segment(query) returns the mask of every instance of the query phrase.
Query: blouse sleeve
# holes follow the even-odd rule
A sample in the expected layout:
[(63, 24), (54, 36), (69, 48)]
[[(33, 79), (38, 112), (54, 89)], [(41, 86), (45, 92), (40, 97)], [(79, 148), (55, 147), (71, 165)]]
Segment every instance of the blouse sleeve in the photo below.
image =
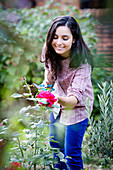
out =
[(74, 77), (67, 90), (67, 96), (73, 96), (77, 97), (78, 101), (78, 104), (76, 105), (80, 106), (85, 104), (83, 104), (84, 98), (86, 95), (85, 93), (89, 91), (90, 91), (91, 75), (91, 66), (88, 64), (84, 64), (78, 68), (74, 74)]

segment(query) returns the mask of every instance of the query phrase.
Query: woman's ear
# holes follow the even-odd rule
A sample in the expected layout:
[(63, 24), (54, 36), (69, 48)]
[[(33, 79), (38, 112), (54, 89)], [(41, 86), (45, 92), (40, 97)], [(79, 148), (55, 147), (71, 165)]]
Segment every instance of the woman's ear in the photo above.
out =
[(74, 38), (72, 43), (75, 43), (76, 40)]

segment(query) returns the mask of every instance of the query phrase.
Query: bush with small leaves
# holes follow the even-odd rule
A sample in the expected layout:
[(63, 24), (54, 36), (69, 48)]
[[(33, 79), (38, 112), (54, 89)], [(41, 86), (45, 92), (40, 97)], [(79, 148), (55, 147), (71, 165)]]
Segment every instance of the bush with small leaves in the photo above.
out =
[(89, 134), (88, 143), (90, 154), (89, 154), (91, 157), (98, 156), (98, 158), (100, 158), (104, 159), (104, 163), (106, 167), (108, 163), (109, 165), (109, 161), (107, 160), (113, 160), (113, 83), (111, 82), (109, 83), (105, 82), (101, 84), (103, 85), (102, 86), (98, 85), (101, 91), (101, 94), (98, 94), (99, 103), (100, 107), (100, 113), (101, 113), (99, 117), (98, 116), (98, 120), (94, 120), (93, 117), (89, 118), (89, 123), (88, 132)]

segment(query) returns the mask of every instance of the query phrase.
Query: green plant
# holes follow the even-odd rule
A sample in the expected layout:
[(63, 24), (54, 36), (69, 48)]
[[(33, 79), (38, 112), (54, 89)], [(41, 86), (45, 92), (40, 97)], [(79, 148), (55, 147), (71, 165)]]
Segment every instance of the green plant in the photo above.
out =
[[(42, 87), (42, 85), (38, 86), (37, 92), (36, 94), (32, 94), (30, 85), (28, 84), (27, 83), (25, 76), (23, 79), (25, 84), (25, 88), (27, 88), (27, 93), (19, 94), (21, 93), (15, 93), (10, 97), (12, 97), (18, 100), (18, 99), (22, 98), (29, 101), (33, 101), (33, 103), (32, 103), (26, 107), (21, 108), (20, 110), (15, 113), (12, 114), (14, 115), (5, 120), (4, 119), (0, 125), (0, 134), (1, 138), (0, 142), (0, 146), (4, 146), (5, 147), (1, 147), (1, 152), (5, 154), (1, 155), (2, 163), (0, 161), (0, 167), (5, 168), (14, 162), (22, 166), (23, 169), (34, 169), (40, 168), (44, 169), (48, 168), (50, 169), (54, 169), (54, 165), (53, 154), (51, 147), (50, 149), (49, 140), (50, 140), (48, 136), (49, 136), (48, 131), (49, 133), (49, 114), (53, 109), (53, 108), (57, 106), (53, 105), (53, 103), (57, 100), (52, 100), (52, 105), (48, 105), (49, 100), (46, 101), (39, 98), (38, 100), (37, 95), (41, 90), (45, 90), (46, 96), (47, 94), (47, 90), (49, 90), (48, 94), (47, 99), (49, 99), (49, 95), (53, 95), (49, 92), (54, 89), (51, 89)], [(39, 104), (38, 105), (38, 101), (39, 99)], [(41, 101), (42, 104), (40, 104)], [(19, 100), (18, 103), (19, 105)]]
[[(112, 71), (110, 71), (110, 68), (112, 68), (112, 64), (111, 66), (110, 64), (106, 62), (106, 60), (103, 61), (104, 57), (102, 60), (102, 57), (98, 56), (100, 57), (97, 57), (97, 59), (96, 63), (101, 63), (99, 64), (97, 64), (92, 73), (92, 82), (94, 93), (94, 105), (93, 109), (92, 114), (95, 120), (98, 119), (98, 118), (100, 114), (99, 104), (98, 100), (98, 96), (97, 94), (101, 93), (101, 89), (99, 87), (98, 89), (98, 84), (102, 84), (101, 83), (106, 81), (107, 82), (109, 83), (112, 79), (113, 81), (113, 75)], [(105, 69), (106, 67), (109, 68), (109, 70)], [(100, 64), (102, 63), (102, 65)]]
[(113, 160), (113, 84), (111, 81), (110, 84), (106, 82), (105, 82), (101, 84), (103, 85), (102, 86), (98, 85), (101, 90), (101, 94), (98, 95), (99, 102), (100, 108), (100, 113), (101, 113), (98, 119), (99, 120), (94, 120), (93, 117), (89, 118), (89, 123), (88, 132), (89, 136), (87, 140), (88, 141), (89, 151), (89, 156), (94, 157), (96, 157), (95, 156), (104, 160), (103, 164), (105, 167), (109, 165), (109, 162)]

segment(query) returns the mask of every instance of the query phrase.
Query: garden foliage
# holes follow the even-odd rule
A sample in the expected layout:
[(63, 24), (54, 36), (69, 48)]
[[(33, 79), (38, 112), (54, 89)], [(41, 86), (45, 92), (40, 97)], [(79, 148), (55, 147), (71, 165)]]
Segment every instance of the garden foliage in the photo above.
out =
[(103, 82), (102, 85), (98, 85), (102, 93), (98, 94), (99, 103), (100, 107), (99, 107), (101, 115), (98, 117), (98, 120), (94, 120), (94, 118), (93, 117), (89, 118), (89, 125), (88, 132), (89, 134), (88, 145), (90, 152), (89, 152), (90, 157), (94, 157), (98, 156), (98, 158), (100, 158), (104, 159), (104, 163), (103, 161), (104, 166), (107, 166), (109, 163), (110, 159), (113, 160), (113, 84), (112, 82), (108, 83), (107, 82)]
[[(51, 93), (51, 89), (47, 89), (43, 87), (43, 91), (40, 84), (40, 89), (37, 89), (37, 93), (35, 95), (31, 93), (31, 89), (27, 83), (25, 78), (24, 77), (25, 84), (27, 87), (27, 92), (29, 93), (18, 94), (20, 93), (15, 93), (10, 96), (18, 100), (21, 98), (24, 100), (26, 100), (30, 101), (28, 106), (26, 107), (21, 108), (20, 110), (15, 113), (13, 113), (13, 117), (11, 117), (2, 121), (0, 125), (0, 167), (4, 169), (5, 168), (9, 170), (14, 166), (24, 170), (29, 169), (44, 169), (48, 168), (50, 169), (54, 169), (54, 165), (53, 154), (51, 147), (50, 149), (49, 140), (49, 128), (49, 115), (52, 111), (55, 106), (54, 103), (56, 101), (55, 96)], [(60, 154), (59, 150), (57, 154)]]

